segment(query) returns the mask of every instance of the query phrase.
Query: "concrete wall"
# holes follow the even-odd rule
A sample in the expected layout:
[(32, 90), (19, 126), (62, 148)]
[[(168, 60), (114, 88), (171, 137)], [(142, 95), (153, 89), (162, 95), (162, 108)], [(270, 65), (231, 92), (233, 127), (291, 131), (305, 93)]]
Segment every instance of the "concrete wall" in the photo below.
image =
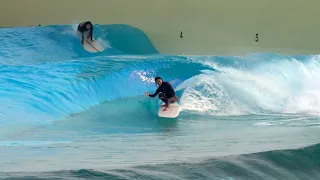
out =
[[(320, 50), (319, 40), (320, 16), (320, 1), (314, 0), (194, 0), (5, 0), (1, 0), (0, 5), (0, 23), (1, 27), (58, 24), (72, 24), (75, 20), (80, 21), (90, 20), (97, 24), (128, 24), (143, 30), (161, 53), (199, 55), (197, 54), (236, 55), (257, 52), (270, 52), (296, 54), (303, 54), (310, 53), (317, 54)], [(258, 42), (254, 41), (257, 33), (259, 38)], [(184, 38), (179, 38), (182, 30)]]

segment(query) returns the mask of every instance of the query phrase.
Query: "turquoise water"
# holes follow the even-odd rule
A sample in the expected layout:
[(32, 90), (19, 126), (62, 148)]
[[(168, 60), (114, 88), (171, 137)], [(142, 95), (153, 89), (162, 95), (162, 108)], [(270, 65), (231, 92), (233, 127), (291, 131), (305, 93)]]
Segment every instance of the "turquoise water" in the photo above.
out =
[[(52, 26), (13, 28), (0, 29), (0, 38), (2, 42), (0, 49), (0, 168), (0, 178), (77, 179), (316, 179), (320, 173), (319, 117), (320, 111), (320, 59), (319, 55), (299, 56), (287, 56), (271, 53), (260, 53), (243, 56), (189, 56), (160, 54), (145, 34), (138, 29), (124, 25), (105, 25), (95, 26), (94, 36), (107, 49), (101, 53), (89, 53), (84, 50), (75, 34), (75, 25), (68, 26)], [(166, 81), (171, 82), (180, 98), (181, 115), (174, 119), (157, 118), (158, 99), (143, 96), (145, 91), (154, 92), (156, 87), (153, 81), (155, 76), (161, 76)]]

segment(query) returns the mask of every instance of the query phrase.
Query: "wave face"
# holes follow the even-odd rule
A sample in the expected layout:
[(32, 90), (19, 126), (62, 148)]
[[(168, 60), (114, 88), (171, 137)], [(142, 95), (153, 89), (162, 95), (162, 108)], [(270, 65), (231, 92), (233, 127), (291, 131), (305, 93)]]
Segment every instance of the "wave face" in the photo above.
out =
[[(319, 143), (320, 85), (320, 57), (316, 55), (302, 56), (286, 56), (270, 53), (251, 54), (246, 56), (197, 56), (163, 55), (159, 53), (145, 34), (138, 29), (125, 25), (95, 25), (94, 37), (105, 47), (105, 51), (100, 53), (89, 53), (83, 49), (75, 33), (76, 25), (69, 26), (55, 26), (12, 28), (0, 29), (0, 37), (2, 44), (0, 51), (0, 152), (0, 171), (25, 171), (21, 174), (7, 172), (3, 177), (13, 177), (28, 176), (28, 172), (42, 171), (47, 173), (35, 175), (42, 179), (48, 176), (90, 178), (100, 178), (100, 174), (117, 179), (137, 179), (142, 178), (161, 179), (163, 172), (168, 179), (233, 179), (311, 179), (319, 174), (319, 158), (308, 158), (305, 152), (315, 155), (319, 150), (319, 145), (315, 145), (306, 150), (287, 150)], [(180, 99), (181, 113), (178, 118), (171, 120), (158, 118), (156, 113), (159, 100), (143, 96), (145, 91), (154, 92), (156, 87), (153, 81), (155, 76), (160, 76), (174, 86)], [(303, 163), (300, 169), (281, 158), (287, 158), (290, 163)], [(194, 164), (182, 164), (186, 161), (202, 161)], [(50, 172), (67, 169), (71, 171)], [(36, 168), (30, 164), (38, 164)]]

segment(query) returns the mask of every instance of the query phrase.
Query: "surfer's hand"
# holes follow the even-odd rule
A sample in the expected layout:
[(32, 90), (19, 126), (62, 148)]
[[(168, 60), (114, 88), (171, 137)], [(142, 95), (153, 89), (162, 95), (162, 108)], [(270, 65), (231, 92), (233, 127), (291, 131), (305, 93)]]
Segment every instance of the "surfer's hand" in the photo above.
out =
[(143, 93), (146, 95), (144, 96), (149, 96), (149, 93), (147, 92)]

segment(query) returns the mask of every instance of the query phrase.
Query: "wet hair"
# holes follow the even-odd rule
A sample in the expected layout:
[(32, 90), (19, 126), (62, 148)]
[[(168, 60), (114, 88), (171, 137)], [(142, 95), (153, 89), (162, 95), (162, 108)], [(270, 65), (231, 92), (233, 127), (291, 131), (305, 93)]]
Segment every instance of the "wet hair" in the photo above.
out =
[(90, 24), (91, 26), (90, 30), (91, 29), (93, 28), (91, 21), (86, 21), (88, 22), (85, 22), (83, 26), (86, 27), (87, 24)]
[(158, 76), (156, 78), (155, 76), (155, 81), (159, 80), (158, 79), (162, 80), (162, 78)]

